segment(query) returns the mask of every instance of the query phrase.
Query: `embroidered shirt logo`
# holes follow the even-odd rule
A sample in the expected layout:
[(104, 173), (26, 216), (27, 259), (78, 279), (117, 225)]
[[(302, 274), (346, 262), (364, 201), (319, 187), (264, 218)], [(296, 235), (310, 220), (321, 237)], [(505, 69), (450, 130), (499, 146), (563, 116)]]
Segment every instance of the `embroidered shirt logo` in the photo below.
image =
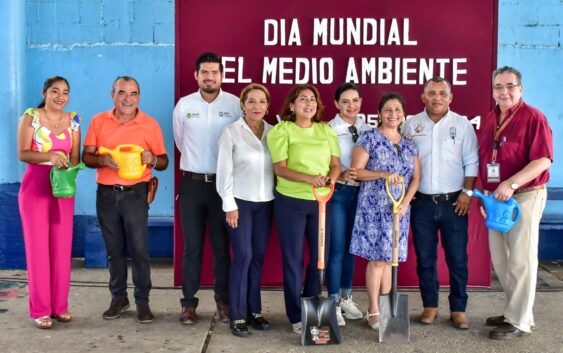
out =
[(191, 118), (199, 118), (200, 116), (200, 114), (198, 113), (193, 113), (189, 112), (186, 114), (186, 118), (190, 119)]
[(416, 126), (414, 130), (417, 134), (421, 133), (424, 129), (424, 124), (423, 122), (419, 122)]

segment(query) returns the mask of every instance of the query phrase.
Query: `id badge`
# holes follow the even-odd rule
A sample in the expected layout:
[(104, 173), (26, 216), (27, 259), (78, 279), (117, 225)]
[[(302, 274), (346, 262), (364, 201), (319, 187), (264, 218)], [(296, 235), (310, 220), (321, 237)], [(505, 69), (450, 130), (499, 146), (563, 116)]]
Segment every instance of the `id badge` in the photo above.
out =
[(491, 163), (487, 164), (487, 182), (490, 183), (496, 183), (500, 182), (500, 164), (496, 163)]

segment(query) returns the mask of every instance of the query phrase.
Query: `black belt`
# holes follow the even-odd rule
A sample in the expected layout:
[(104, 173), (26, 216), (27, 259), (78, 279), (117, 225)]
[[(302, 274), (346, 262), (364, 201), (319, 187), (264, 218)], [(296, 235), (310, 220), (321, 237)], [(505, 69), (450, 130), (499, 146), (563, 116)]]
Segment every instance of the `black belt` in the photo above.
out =
[(135, 184), (126, 186), (124, 185), (117, 185), (119, 184), (114, 185), (110, 185), (98, 184), (100, 188), (112, 189), (113, 191), (122, 192), (130, 191), (136, 189), (147, 188), (147, 182), (143, 182)]
[(435, 203), (447, 201), (455, 201), (459, 195), (461, 191), (457, 191), (455, 192), (443, 194), (425, 194), (418, 192), (416, 193), (415, 198), (417, 198), (431, 200)]
[(191, 172), (187, 171), (183, 171), (182, 174), (194, 180), (201, 181), (208, 183), (214, 183), (216, 179), (216, 174), (204, 174)]

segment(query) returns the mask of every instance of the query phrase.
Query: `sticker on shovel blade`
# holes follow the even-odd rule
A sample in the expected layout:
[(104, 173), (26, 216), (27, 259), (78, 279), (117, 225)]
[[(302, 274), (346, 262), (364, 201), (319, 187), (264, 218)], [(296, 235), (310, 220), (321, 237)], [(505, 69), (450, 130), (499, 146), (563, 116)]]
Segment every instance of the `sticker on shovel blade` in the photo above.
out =
[(318, 327), (316, 326), (311, 326), (310, 328), (311, 340), (317, 344), (321, 345), (322, 344), (327, 344), (331, 341), (330, 334), (330, 328), (327, 326)]

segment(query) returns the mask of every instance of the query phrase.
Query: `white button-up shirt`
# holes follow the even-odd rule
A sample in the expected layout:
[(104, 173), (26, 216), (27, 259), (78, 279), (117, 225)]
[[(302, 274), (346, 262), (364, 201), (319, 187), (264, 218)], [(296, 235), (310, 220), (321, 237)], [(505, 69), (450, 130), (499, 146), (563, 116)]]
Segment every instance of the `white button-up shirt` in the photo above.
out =
[(239, 119), (242, 113), (240, 107), (239, 98), (229, 93), (221, 91), (214, 101), (210, 103), (206, 102), (199, 91), (182, 98), (178, 101), (173, 113), (173, 131), (176, 146), (181, 153), (180, 166), (181, 170), (205, 174), (216, 173), (218, 149), (217, 141), (225, 126)]
[[(356, 145), (352, 138), (352, 134), (349, 130), (350, 124), (345, 121), (338, 114), (328, 123), (336, 132), (338, 137), (340, 148), (340, 156), (341, 170), (344, 171), (350, 168), (352, 159), (352, 155), (353, 149)], [(364, 122), (360, 117), (356, 117), (356, 120), (354, 124), (358, 132), (359, 137), (363, 132), (371, 129), (372, 127)]]
[(272, 160), (267, 146), (266, 137), (272, 126), (264, 121), (264, 131), (261, 139), (258, 139), (248, 126), (243, 118), (242, 118), (224, 128), (219, 140), (219, 149), (216, 182), (217, 190), (223, 201), (223, 211), (228, 212), (238, 209), (235, 198), (255, 202), (266, 202), (274, 199), (274, 176)]
[(471, 124), (466, 117), (450, 111), (436, 123), (431, 120), (425, 111), (407, 119), (402, 128), (403, 133), (410, 134), (418, 149), (421, 169), (421, 179), (418, 191), (425, 194), (443, 194), (458, 191), (463, 188), (465, 177), (476, 177), (478, 173), (478, 145), (475, 132)]

